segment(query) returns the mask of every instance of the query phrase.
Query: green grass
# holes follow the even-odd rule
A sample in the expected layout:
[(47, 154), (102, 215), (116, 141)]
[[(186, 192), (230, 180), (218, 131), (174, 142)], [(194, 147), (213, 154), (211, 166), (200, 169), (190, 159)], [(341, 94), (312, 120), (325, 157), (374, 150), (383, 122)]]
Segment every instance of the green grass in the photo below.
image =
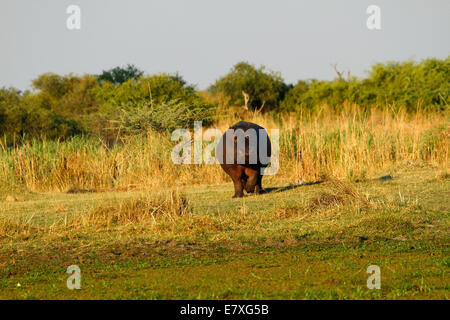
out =
[[(232, 184), (182, 188), (192, 208), (192, 214), (176, 218), (173, 222), (159, 221), (154, 225), (123, 224), (110, 229), (84, 227), (75, 229), (61, 228), (64, 222), (86, 214), (98, 207), (109, 206), (145, 195), (149, 191), (68, 194), (62, 193), (26, 193), (24, 202), (0, 202), (0, 218), (15, 228), (20, 222), (34, 228), (32, 232), (6, 233), (0, 240), (0, 299), (302, 299), (447, 299), (449, 295), (449, 242), (450, 180), (437, 169), (425, 166), (396, 168), (391, 169), (393, 180), (369, 179), (361, 183), (338, 185), (328, 182), (305, 185), (290, 185), (279, 182), (262, 184), (269, 192), (259, 196), (249, 196), (242, 199), (231, 199), (233, 192)], [(69, 291), (66, 287), (66, 268), (74, 264), (81, 266), (82, 290)], [(366, 268), (373, 263), (381, 267), (381, 290), (368, 290)]]

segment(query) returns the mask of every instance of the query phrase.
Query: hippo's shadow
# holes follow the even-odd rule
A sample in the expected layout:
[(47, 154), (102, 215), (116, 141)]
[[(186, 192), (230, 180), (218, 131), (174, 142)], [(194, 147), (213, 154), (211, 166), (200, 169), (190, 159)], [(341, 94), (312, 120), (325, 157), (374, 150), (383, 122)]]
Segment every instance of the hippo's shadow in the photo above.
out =
[(320, 184), (324, 182), (323, 180), (317, 180), (319, 181), (307, 182), (303, 183), (294, 185), (290, 185), (282, 187), (274, 187), (264, 188), (262, 192), (260, 193), (264, 194), (273, 193), (277, 193), (286, 191), (296, 189), (303, 186), (313, 185)]

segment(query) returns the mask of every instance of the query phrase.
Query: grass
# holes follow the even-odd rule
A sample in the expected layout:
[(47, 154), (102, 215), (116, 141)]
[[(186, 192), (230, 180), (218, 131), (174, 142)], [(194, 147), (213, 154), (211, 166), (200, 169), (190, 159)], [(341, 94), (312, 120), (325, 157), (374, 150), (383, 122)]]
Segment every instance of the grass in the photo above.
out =
[[(449, 295), (449, 239), (450, 185), (447, 170), (422, 162), (407, 162), (387, 168), (358, 182), (336, 179), (317, 180), (310, 183), (286, 183), (283, 179), (262, 181), (267, 193), (232, 200), (233, 188), (231, 183), (179, 187), (162, 192), (149, 190), (53, 193), (23, 192), (26, 201), (0, 202), (0, 299), (45, 299), (279, 299), (447, 299)], [(72, 292), (66, 288), (66, 268), (74, 264), (80, 265), (82, 276), (82, 290)], [(366, 268), (373, 263), (381, 267), (381, 290), (368, 290)], [(377, 179), (388, 172), (393, 179)]]
[[(450, 128), (448, 115), (444, 113), (422, 113), (408, 114), (403, 111), (394, 112), (375, 109), (369, 112), (356, 105), (346, 105), (339, 114), (324, 105), (319, 113), (312, 115), (296, 114), (275, 116), (256, 114), (248, 114), (248, 120), (263, 125), (271, 134), (271, 129), (280, 129), (279, 143), (280, 169), (275, 177), (268, 177), (272, 183), (284, 182), (297, 184), (306, 181), (315, 181), (327, 178), (347, 179), (355, 182), (364, 180), (383, 169), (407, 163), (426, 163), (448, 170)], [(155, 133), (144, 135), (125, 136), (112, 148), (97, 138), (77, 137), (63, 141), (33, 141), (10, 149), (0, 146), (0, 191), (7, 192), (12, 189), (40, 192), (120, 191), (206, 184), (219, 184), (227, 182), (228, 178), (219, 166), (203, 165), (190, 166), (173, 164), (171, 160), (171, 147), (166, 139)], [(223, 131), (238, 120), (231, 115), (217, 119), (213, 126)]]
[[(325, 106), (317, 114), (273, 116), (252, 113), (247, 119), (269, 129), (280, 128), (280, 170), (276, 175), (263, 178), (265, 193), (232, 200), (233, 186), (219, 165), (174, 165), (170, 160), (170, 145), (159, 134), (125, 136), (113, 148), (94, 138), (78, 137), (64, 141), (35, 141), (11, 148), (0, 147), (0, 299), (105, 299), (407, 299), (447, 299), (449, 295), (449, 224), (450, 202), (449, 159), (449, 119), (447, 113), (409, 113), (374, 109), (368, 113), (356, 105), (345, 105), (338, 115)], [(82, 290), (72, 292), (66, 288), (66, 268), (74, 263), (82, 269)], [(381, 267), (381, 290), (370, 290), (366, 287), (367, 267), (373, 263)], [(223, 130), (238, 120), (228, 115), (216, 119), (215, 127)]]

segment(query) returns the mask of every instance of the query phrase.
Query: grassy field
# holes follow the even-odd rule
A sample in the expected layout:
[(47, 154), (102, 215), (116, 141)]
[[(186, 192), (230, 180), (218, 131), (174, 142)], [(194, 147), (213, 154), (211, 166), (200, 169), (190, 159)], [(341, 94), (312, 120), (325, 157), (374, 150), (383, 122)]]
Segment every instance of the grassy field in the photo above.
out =
[[(232, 200), (233, 188), (231, 183), (183, 186), (165, 191), (125, 191), (85, 192), (70, 190), (63, 192), (9, 191), (10, 201), (5, 201), (6, 194), (0, 202), (0, 299), (96, 299), (337, 299), (447, 299), (450, 295), (449, 267), (450, 183), (447, 169), (421, 161), (404, 161), (387, 167), (361, 180), (311, 179), (308, 183), (269, 179), (263, 183), (267, 193)], [(68, 290), (66, 286), (66, 267), (76, 264), (81, 268), (82, 290)], [(378, 265), (381, 270), (381, 290), (369, 290), (366, 285), (368, 265)]]

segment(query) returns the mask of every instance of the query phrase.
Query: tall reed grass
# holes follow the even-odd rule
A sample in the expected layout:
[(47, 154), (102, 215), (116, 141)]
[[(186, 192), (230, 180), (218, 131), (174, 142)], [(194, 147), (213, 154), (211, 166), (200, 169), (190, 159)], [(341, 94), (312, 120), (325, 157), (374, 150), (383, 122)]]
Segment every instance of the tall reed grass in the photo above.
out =
[[(446, 170), (449, 166), (450, 123), (448, 114), (420, 112), (409, 114), (401, 110), (396, 112), (375, 109), (367, 112), (355, 105), (349, 105), (337, 115), (332, 109), (325, 106), (317, 114), (293, 114), (289, 115), (249, 114), (242, 116), (245, 120), (257, 123), (268, 129), (280, 129), (280, 167), (278, 173), (269, 179), (282, 179), (295, 183), (332, 177), (356, 180), (371, 176), (390, 166), (415, 161), (425, 162)], [(155, 188), (181, 185), (222, 183), (229, 180), (218, 165), (174, 165), (171, 160), (171, 145), (160, 134), (149, 132), (145, 134), (122, 137), (118, 143), (111, 147), (94, 137), (75, 137), (65, 141), (34, 141), (10, 148), (0, 146), (0, 188), (22, 187), (32, 191), (93, 191)], [(229, 113), (219, 118), (213, 126), (223, 131), (240, 119), (234, 114)]]

